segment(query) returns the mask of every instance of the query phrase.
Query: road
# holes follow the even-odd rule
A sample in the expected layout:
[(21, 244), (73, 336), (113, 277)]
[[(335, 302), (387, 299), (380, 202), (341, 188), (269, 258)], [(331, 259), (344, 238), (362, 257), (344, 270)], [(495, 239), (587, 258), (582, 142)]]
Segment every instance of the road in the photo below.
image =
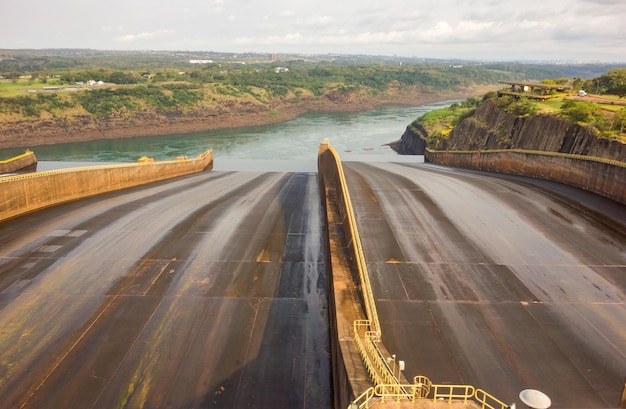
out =
[(468, 384), (481, 388), (501, 399), (525, 407), (518, 399), (519, 391), (529, 388), (539, 389), (552, 398), (552, 408), (590, 408), (617, 407), (626, 373), (626, 207), (592, 194), (553, 183), (426, 164), (409, 164), (343, 162), (354, 206), (382, 328), (382, 341), (388, 350), (406, 363), (405, 376), (426, 375), (435, 383)]
[(326, 251), (317, 177), (314, 173), (258, 172), (211, 172), (58, 206), (0, 224), (0, 406), (8, 408), (280, 408), (328, 408), (331, 404), (331, 390)]

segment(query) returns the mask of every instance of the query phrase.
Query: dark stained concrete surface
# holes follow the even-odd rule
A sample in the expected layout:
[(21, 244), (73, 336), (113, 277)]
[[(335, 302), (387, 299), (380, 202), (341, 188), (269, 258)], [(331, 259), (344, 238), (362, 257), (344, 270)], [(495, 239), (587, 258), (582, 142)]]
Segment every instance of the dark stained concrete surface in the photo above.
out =
[(50, 208), (0, 224), (0, 408), (329, 408), (331, 400), (330, 353), (328, 326), (328, 284), (325, 240), (317, 177), (314, 173), (248, 172), (211, 172)]
[(403, 374), (409, 379), (419, 374), (428, 376), (434, 383), (471, 384), (523, 409), (518, 397), (520, 390), (530, 388), (539, 389), (550, 396), (553, 408), (592, 408), (617, 407), (626, 373), (626, 207), (592, 194), (554, 183), (425, 164), (409, 164), (343, 162), (353, 202), (382, 327), (384, 346), (407, 364)]
[[(0, 224), (0, 408), (330, 408), (331, 402), (326, 251), (317, 180), (315, 173), (264, 170), (252, 172), (212, 172), (58, 206)], [(406, 378), (422, 373), (436, 383), (469, 383), (523, 408), (517, 396), (522, 389), (538, 388), (551, 396), (554, 408), (616, 408), (626, 372), (626, 208), (617, 203), (558, 184), (423, 164), (405, 164), (344, 162), (379, 310), (385, 347), (406, 362)]]

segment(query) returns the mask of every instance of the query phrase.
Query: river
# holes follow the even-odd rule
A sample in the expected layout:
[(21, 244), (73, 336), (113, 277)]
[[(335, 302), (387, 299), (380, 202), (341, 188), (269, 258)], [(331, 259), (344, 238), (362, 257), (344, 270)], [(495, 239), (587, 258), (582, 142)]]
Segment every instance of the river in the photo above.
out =
[[(339, 153), (343, 160), (363, 160), (402, 161), (408, 159), (398, 155), (385, 144), (399, 139), (409, 124), (428, 111), (448, 106), (455, 101), (446, 101), (416, 106), (385, 105), (371, 111), (345, 112), (306, 113), (291, 121), (269, 125), (188, 133), (68, 143), (27, 147), (35, 152), (40, 163), (38, 171), (80, 164), (134, 162), (142, 156), (153, 157), (156, 161), (173, 159), (181, 155), (194, 157), (208, 149), (213, 149), (216, 170), (236, 170), (240, 168), (261, 167), (266, 171), (268, 166), (277, 170), (312, 170), (316, 162), (318, 147), (325, 138), (329, 138), (331, 144)], [(25, 148), (0, 150), (0, 160), (22, 153)]]

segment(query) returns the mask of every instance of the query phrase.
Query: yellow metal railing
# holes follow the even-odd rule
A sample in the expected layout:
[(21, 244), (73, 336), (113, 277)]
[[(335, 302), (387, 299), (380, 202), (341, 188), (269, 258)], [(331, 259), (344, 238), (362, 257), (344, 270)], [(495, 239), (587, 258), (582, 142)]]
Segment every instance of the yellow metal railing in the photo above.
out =
[(415, 398), (419, 399), (423, 399), (427, 398), (430, 393), (432, 387), (432, 383), (428, 377), (420, 375), (413, 378), (414, 394)]
[(371, 404), (373, 404), (376, 396), (374, 388), (370, 387), (355, 399), (352, 402), (349, 409), (354, 409), (369, 408)]
[(397, 383), (391, 384), (379, 384), (374, 387), (374, 396), (379, 397), (382, 402), (386, 400), (392, 400), (399, 401), (408, 399), (413, 400), (414, 398), (413, 389), (413, 385), (404, 385)]
[(474, 386), (466, 385), (458, 385), (436, 384), (432, 384), (433, 396), (433, 401), (446, 401), (451, 404), (454, 401), (462, 401), (465, 403), (474, 396), (475, 390)]
[(361, 282), (367, 316), (370, 321), (371, 331), (378, 332), (380, 337), (380, 326), (377, 311), (369, 277), (359, 233), (346, 180), (341, 161), (338, 154), (333, 147), (329, 145), (328, 149), (334, 157), (337, 169), (340, 186), (343, 196), (347, 219), (349, 224), (356, 259), (355, 261)]
[[(423, 376), (416, 376), (413, 384), (380, 384), (369, 388), (353, 401), (352, 406), (348, 409), (357, 408), (368, 408), (374, 405), (375, 402), (398, 401), (409, 399), (415, 402), (422, 400), (432, 400), (433, 402), (462, 403), (468, 404), (471, 401), (482, 409), (507, 409), (509, 405), (497, 399), (481, 389), (476, 389), (470, 385), (458, 385), (432, 384), (428, 378)], [(435, 393), (429, 398), (431, 390)]]
[(358, 320), (353, 322), (354, 336), (357, 346), (357, 347), (365, 365), (369, 375), (375, 385), (383, 382), (382, 379), (377, 369), (378, 365), (371, 359), (369, 352), (372, 348), (366, 344), (371, 343), (365, 336), (361, 337), (361, 333), (365, 333), (369, 327), (370, 321), (368, 320)]
[(505, 409), (509, 407), (509, 405), (494, 397), (485, 391), (481, 389), (476, 389), (474, 396), (474, 401), (480, 404), (482, 409), (488, 408), (491, 409)]
[(378, 332), (369, 331), (370, 324), (370, 320), (357, 320), (353, 322), (354, 336), (358, 348), (370, 376), (373, 381), (374, 385), (397, 383), (397, 381), (390, 369), (378, 346), (380, 340)]

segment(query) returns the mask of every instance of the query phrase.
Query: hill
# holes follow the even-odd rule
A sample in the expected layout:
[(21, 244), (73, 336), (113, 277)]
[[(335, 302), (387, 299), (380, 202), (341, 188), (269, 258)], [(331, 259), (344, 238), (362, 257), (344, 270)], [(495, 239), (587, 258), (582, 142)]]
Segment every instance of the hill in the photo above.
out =
[[(528, 80), (546, 72), (559, 73), (559, 66), (512, 64), (502, 65), (471, 62), (400, 59), (396, 57), (268, 55), (221, 53), (155, 52), (134, 52), (79, 50), (0, 50), (0, 148), (32, 146), (62, 142), (186, 132), (272, 123), (289, 120), (306, 111), (338, 111), (370, 109), (382, 104), (416, 104), (481, 94), (503, 80)], [(587, 66), (585, 70), (598, 70), (598, 66)]]
[(444, 109), (430, 112), (409, 125), (401, 140), (390, 145), (400, 153), (423, 153), (425, 149), (458, 151), (471, 150), (519, 149), (566, 153), (601, 157), (626, 162), (626, 101), (623, 97), (625, 93), (622, 84), (626, 84), (626, 68), (609, 72), (599, 78), (576, 85), (602, 87), (603, 95), (587, 94), (570, 86), (560, 91), (553, 91), (549, 96), (520, 92), (492, 92), (484, 95), (482, 99), (472, 98)]

